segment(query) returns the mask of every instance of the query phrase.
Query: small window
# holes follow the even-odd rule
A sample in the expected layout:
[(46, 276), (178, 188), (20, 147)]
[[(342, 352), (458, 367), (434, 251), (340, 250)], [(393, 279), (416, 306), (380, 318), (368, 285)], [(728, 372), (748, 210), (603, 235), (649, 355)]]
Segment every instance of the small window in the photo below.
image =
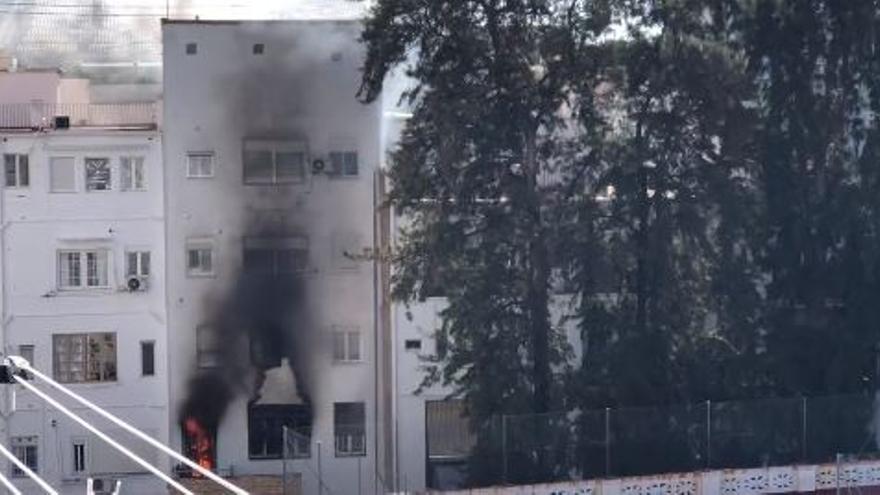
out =
[(120, 189), (124, 191), (142, 191), (146, 189), (146, 183), (144, 163), (144, 157), (122, 157), (120, 160)]
[(193, 55), (197, 53), (197, 43), (191, 42), (186, 44), (185, 49), (185, 53), (188, 55)]
[(278, 141), (250, 140), (244, 141), (243, 152), (243, 179), (245, 184), (273, 184), (301, 182), (305, 179), (306, 159), (305, 145), (295, 141)]
[(365, 408), (363, 402), (334, 403), (334, 426), (335, 452), (337, 457), (350, 456), (364, 456), (366, 452), (365, 425)]
[(362, 358), (361, 354), (360, 333), (356, 328), (350, 328), (334, 327), (333, 336), (333, 357), (335, 362), (359, 362)]
[(421, 350), (421, 340), (419, 339), (408, 339), (406, 340), (405, 341), (405, 349), (408, 350)]
[(110, 160), (107, 158), (85, 158), (86, 187), (86, 191), (105, 191), (111, 189), (111, 175)]
[(51, 157), (49, 162), (50, 176), (50, 192), (76, 192), (76, 186), (75, 159), (72, 157)]
[(196, 328), (197, 367), (201, 369), (207, 369), (219, 367), (221, 360), (221, 356), (219, 342), (213, 327), (206, 325), (201, 325)]
[(214, 152), (191, 152), (187, 154), (187, 177), (192, 178), (208, 178), (214, 176)]
[(329, 174), (336, 176), (357, 176), (359, 172), (358, 168), (358, 155), (356, 151), (335, 151), (329, 153), (330, 167)]
[(208, 241), (195, 241), (187, 244), (186, 251), (187, 274), (194, 277), (214, 275), (214, 268), (215, 260), (213, 244)]
[[(35, 473), (39, 472), (38, 457), (38, 436), (15, 436), (10, 438), (10, 444), (13, 455), (20, 460), (26, 466)], [(13, 463), (11, 474), (14, 477), (26, 477), (26, 473)]]
[(261, 55), (264, 54), (265, 46), (263, 43), (257, 43), (253, 45), (253, 54), (257, 55)]
[(103, 249), (96, 250), (76, 251), (63, 250), (58, 252), (58, 286), (61, 290), (88, 288), (109, 288), (109, 250)]
[(117, 381), (116, 333), (107, 333), (69, 334), (57, 334), (52, 336), (53, 370), (54, 378), (63, 383), (110, 382)]
[(25, 154), (4, 154), (4, 165), (5, 187), (27, 187), (29, 184), (29, 157)]
[(18, 355), (28, 361), (32, 365), (34, 365), (35, 355), (35, 346), (32, 344), (23, 344), (18, 346)]
[(155, 376), (155, 343), (152, 341), (141, 341), (141, 352), (142, 376)]
[(146, 277), (150, 275), (150, 251), (130, 251), (126, 253), (126, 277), (137, 276)]
[(77, 439), (72, 441), (73, 455), (72, 470), (74, 474), (80, 474), (86, 471), (86, 441), (81, 439)]

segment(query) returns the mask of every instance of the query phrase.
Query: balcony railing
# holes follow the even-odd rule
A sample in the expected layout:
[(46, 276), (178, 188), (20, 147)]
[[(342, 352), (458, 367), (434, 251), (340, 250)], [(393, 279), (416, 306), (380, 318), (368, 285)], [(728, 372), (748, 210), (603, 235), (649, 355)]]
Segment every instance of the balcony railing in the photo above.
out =
[(88, 127), (156, 128), (158, 124), (157, 104), (153, 102), (133, 103), (42, 103), (0, 104), (0, 129), (55, 129), (56, 117), (68, 117), (70, 127), (75, 128)]

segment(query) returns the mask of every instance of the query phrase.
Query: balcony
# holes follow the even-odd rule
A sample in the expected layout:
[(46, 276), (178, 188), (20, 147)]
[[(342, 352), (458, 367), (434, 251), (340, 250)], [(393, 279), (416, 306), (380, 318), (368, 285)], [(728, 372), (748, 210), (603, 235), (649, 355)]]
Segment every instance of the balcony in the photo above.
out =
[(68, 117), (70, 128), (109, 128), (132, 129), (156, 129), (158, 125), (158, 105), (154, 102), (139, 102), (136, 103), (46, 103), (0, 104), (0, 129), (33, 130), (55, 129), (56, 117)]

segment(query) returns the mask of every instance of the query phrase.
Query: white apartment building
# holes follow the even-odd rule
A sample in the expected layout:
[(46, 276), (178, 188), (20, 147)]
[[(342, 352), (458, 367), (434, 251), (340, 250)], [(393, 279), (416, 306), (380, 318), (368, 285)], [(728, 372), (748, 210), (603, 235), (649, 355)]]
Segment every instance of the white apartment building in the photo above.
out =
[[(24, 355), (39, 369), (160, 440), (167, 441), (168, 427), (164, 273), (163, 178), (160, 137), (155, 102), (91, 104), (89, 81), (63, 78), (58, 72), (0, 71), (0, 155), (3, 161), (3, 184), (0, 190), (0, 276), (3, 353)], [(128, 493), (156, 493), (162, 487), (140, 468), (30, 393), (19, 389), (15, 411), (5, 410), (0, 425), (0, 439), (42, 477), (63, 493), (84, 493), (86, 477), (121, 479)], [(42, 493), (23, 473), (4, 462), (1, 467), (25, 493)], [(158, 463), (155, 451), (138, 446), (133, 450)], [(125, 443), (134, 445), (111, 428), (106, 429)]]
[[(384, 273), (364, 251), (376, 244), (380, 151), (380, 104), (364, 105), (356, 100), (363, 56), (358, 21), (165, 21), (163, 25), (164, 112), (168, 336), (170, 399), (169, 430), (173, 446), (224, 474), (237, 476), (291, 474), (304, 493), (371, 494), (389, 490), (389, 405), (391, 400), (387, 308), (380, 296)], [(294, 459), (283, 463), (282, 426), (293, 432), (287, 450)]]

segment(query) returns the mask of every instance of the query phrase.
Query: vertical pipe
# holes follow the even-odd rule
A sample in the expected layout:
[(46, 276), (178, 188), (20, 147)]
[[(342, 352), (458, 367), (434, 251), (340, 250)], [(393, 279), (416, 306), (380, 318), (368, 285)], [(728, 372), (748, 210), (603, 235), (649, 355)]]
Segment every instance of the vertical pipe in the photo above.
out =
[(802, 444), (802, 462), (806, 463), (807, 457), (807, 399), (804, 395), (802, 398), (802, 436), (801, 440)]
[(282, 495), (287, 495), (287, 470), (288, 448), (288, 428), (286, 425), (282, 425), (282, 439), (283, 443), (282, 448)]
[(357, 459), (357, 493), (358, 495), (362, 495), (362, 478), (361, 474), (362, 468), (361, 458), (360, 455)]
[(507, 441), (507, 415), (503, 413), (501, 417), (502, 425), (501, 423), (502, 445), (502, 482), (505, 486), (508, 481), (508, 464)]
[(317, 449), (317, 463), (318, 477), (319, 491), (319, 495), (323, 495), (324, 492), (323, 487), (322, 462), (322, 445), (320, 441), (316, 441)]
[(711, 401), (707, 399), (706, 404), (706, 468), (711, 470)]
[(841, 488), (840, 484), (841, 478), (841, 467), (842, 455), (838, 452), (836, 455), (836, 487), (835, 494), (840, 495)]
[(611, 408), (606, 406), (605, 411), (605, 473), (606, 477), (610, 477), (611, 468), (610, 451), (611, 440), (610, 433), (610, 422)]

